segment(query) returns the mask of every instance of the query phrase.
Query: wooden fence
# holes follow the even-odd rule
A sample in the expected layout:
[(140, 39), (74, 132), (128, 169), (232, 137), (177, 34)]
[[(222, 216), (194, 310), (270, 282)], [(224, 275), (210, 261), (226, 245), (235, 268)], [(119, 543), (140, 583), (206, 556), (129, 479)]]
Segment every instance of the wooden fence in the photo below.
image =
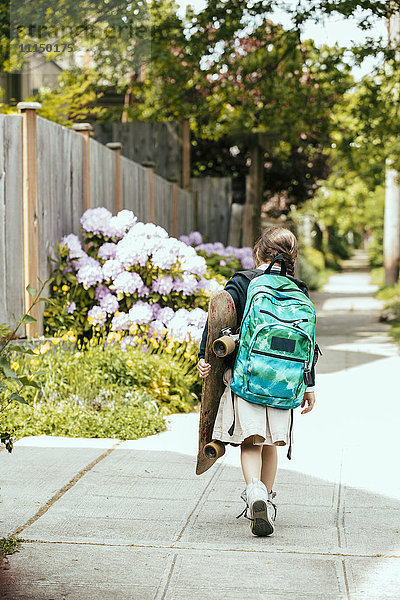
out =
[[(74, 131), (37, 116), (38, 103), (19, 103), (19, 115), (0, 115), (0, 322), (13, 322), (12, 315), (21, 316), (31, 301), (25, 289), (28, 282), (36, 288), (38, 275), (42, 280), (47, 280), (53, 265), (49, 259), (52, 254), (52, 246), (56, 245), (64, 235), (71, 233), (80, 234), (80, 217), (87, 207), (105, 206), (114, 214), (122, 208), (131, 209), (141, 222), (151, 221), (164, 227), (171, 235), (180, 236), (196, 229), (195, 214), (195, 200), (191, 192), (179, 188), (177, 182), (167, 181), (155, 173), (152, 165), (145, 167), (121, 155), (119, 145), (114, 143), (111, 149), (88, 137), (91, 127), (80, 126)], [(25, 333), (29, 336), (42, 333), (42, 305), (34, 315), (39, 319), (37, 324), (27, 325)]]
[(226, 245), (228, 242), (232, 200), (232, 182), (231, 178), (209, 177), (191, 179), (191, 190), (196, 194), (197, 198), (198, 211), (197, 218), (198, 230), (205, 236), (206, 241), (213, 242), (220, 241)]
[(95, 139), (104, 144), (111, 142), (122, 142), (122, 155), (140, 164), (144, 161), (151, 161), (155, 163), (155, 172), (166, 179), (176, 179), (182, 187), (186, 187), (184, 182), (185, 176), (182, 170), (190, 168), (189, 161), (185, 161), (185, 156), (187, 149), (185, 142), (187, 135), (186, 123), (182, 123), (174, 121), (169, 122), (130, 122), (126, 123), (114, 122), (97, 123), (93, 125)]

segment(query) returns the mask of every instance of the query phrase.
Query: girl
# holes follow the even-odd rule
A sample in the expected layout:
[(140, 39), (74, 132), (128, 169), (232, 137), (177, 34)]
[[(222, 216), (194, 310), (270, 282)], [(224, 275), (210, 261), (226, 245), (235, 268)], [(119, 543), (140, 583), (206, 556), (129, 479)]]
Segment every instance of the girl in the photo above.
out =
[[(240, 515), (250, 519), (251, 532), (255, 535), (269, 535), (273, 533), (276, 514), (276, 506), (272, 501), (276, 494), (272, 490), (277, 469), (277, 446), (289, 445), (288, 458), (291, 458), (293, 411), (249, 402), (230, 391), (230, 381), (232, 377), (232, 367), (225, 369), (224, 380), (227, 387), (220, 401), (213, 431), (213, 439), (241, 446), (241, 464), (246, 487), (241, 496), (247, 505)], [(308, 297), (308, 291), (305, 283), (294, 277), (295, 263), (298, 253), (298, 244), (295, 235), (288, 229), (281, 227), (272, 227), (264, 232), (253, 248), (256, 267), (259, 271), (251, 271), (252, 276), (257, 276), (279, 254), (284, 256), (288, 276)], [(232, 297), (236, 307), (238, 327), (242, 321), (249, 278), (238, 272), (228, 282), (225, 287)], [(309, 412), (314, 408), (315, 363), (318, 356), (318, 350), (314, 354), (311, 383), (303, 397), (301, 415)], [(210, 366), (204, 359), (208, 326), (206, 322), (200, 347), (198, 369), (201, 378), (205, 378), (209, 374)], [(280, 266), (274, 264), (270, 272), (280, 274)], [(236, 355), (232, 355), (232, 366)]]

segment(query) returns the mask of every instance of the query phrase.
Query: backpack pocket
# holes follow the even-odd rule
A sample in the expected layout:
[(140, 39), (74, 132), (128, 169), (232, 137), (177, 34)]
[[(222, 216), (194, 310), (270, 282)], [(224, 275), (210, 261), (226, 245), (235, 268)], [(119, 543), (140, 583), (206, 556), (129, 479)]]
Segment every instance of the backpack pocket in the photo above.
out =
[(280, 324), (263, 325), (256, 330), (249, 347), (247, 375), (247, 391), (261, 397), (271, 397), (289, 400), (296, 398), (304, 384), (304, 372), (309, 360), (311, 340), (307, 334), (292, 326)]

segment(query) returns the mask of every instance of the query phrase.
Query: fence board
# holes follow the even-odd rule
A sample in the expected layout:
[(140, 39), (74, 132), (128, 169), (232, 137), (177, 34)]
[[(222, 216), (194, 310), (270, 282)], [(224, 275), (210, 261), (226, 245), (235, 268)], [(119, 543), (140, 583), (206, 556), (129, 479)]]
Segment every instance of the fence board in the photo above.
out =
[(114, 151), (110, 149), (93, 139), (89, 139), (90, 157), (90, 207), (105, 207), (114, 214), (115, 212), (115, 156)]
[(172, 232), (172, 210), (173, 188), (173, 184), (166, 181), (158, 175), (154, 175), (155, 203), (155, 218), (156, 224), (162, 226), (171, 236)]
[(180, 188), (178, 191), (178, 237), (182, 235), (186, 235), (192, 231), (194, 227), (194, 200), (193, 195), (189, 192)]
[(5, 225), (5, 199), (4, 188), (5, 184), (4, 157), (4, 134), (5, 116), (0, 114), (0, 323), (4, 323), (8, 320), (7, 307), (6, 280), (6, 253), (5, 236), (6, 232)]
[(226, 245), (228, 242), (230, 218), (232, 199), (232, 182), (231, 178), (204, 177), (206, 178), (191, 178), (191, 190), (198, 192), (198, 229), (205, 237), (207, 241), (211, 242), (220, 241)]
[[(12, 322), (12, 312), (18, 319), (24, 312), (24, 274), (23, 251), (23, 225), (22, 202), (22, 120), (20, 115), (7, 115), (4, 124), (4, 143), (5, 199), (5, 244), (6, 266), (7, 321)], [(24, 327), (20, 328), (19, 335), (25, 335)]]
[(177, 179), (182, 185), (182, 124), (174, 121), (167, 122), (140, 122), (118, 123), (94, 123), (94, 138), (103, 144), (110, 142), (122, 142), (122, 147), (121, 151), (122, 155), (140, 164), (144, 161), (153, 161), (155, 165), (155, 173), (166, 179)]

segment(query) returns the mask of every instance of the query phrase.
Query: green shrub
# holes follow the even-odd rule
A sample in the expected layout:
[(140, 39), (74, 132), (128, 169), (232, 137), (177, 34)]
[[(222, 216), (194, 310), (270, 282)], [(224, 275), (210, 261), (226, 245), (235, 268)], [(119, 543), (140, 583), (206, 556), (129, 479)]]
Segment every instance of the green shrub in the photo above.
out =
[(17, 406), (10, 410), (5, 420), (6, 426), (18, 436), (43, 434), (91, 437), (116, 437), (120, 439), (133, 439), (158, 432), (165, 428), (163, 416), (170, 413), (191, 411), (198, 402), (201, 386), (196, 369), (197, 358), (194, 346), (169, 342), (163, 345), (151, 340), (147, 344), (140, 340), (138, 347), (127, 346), (124, 351), (118, 343), (107, 343), (103, 337), (91, 341), (85, 350), (80, 350), (74, 337), (70, 336), (70, 343), (54, 345), (50, 340), (35, 348), (35, 357), (14, 356), (13, 367), (20, 376), (35, 370), (34, 374), (39, 389), (29, 388), (25, 396), (27, 404)]
[(321, 271), (325, 269), (325, 263), (324, 254), (320, 251), (314, 248), (310, 247), (305, 247), (307, 248), (302, 249), (301, 253), (304, 258), (310, 266), (314, 268), (317, 271)]
[(125, 439), (135, 439), (163, 431), (166, 427), (163, 417), (153, 399), (145, 392), (131, 392), (127, 389), (124, 395), (121, 391), (116, 393), (108, 389), (98, 390), (96, 398), (89, 404), (86, 399), (78, 395), (69, 394), (65, 399), (34, 398), (33, 404), (16, 406), (7, 416), (7, 424), (9, 428), (16, 428), (18, 433), (26, 436), (35, 435), (54, 435), (74, 437), (88, 437), (95, 438), (100, 437)]
[(298, 260), (297, 267), (297, 274), (299, 278), (305, 282), (310, 290), (314, 290), (318, 288), (319, 284), (319, 275), (317, 269), (310, 264), (308, 262), (304, 256), (300, 256)]
[(369, 243), (368, 248), (368, 255), (371, 268), (383, 266), (383, 230), (378, 229), (373, 232), (372, 237)]

